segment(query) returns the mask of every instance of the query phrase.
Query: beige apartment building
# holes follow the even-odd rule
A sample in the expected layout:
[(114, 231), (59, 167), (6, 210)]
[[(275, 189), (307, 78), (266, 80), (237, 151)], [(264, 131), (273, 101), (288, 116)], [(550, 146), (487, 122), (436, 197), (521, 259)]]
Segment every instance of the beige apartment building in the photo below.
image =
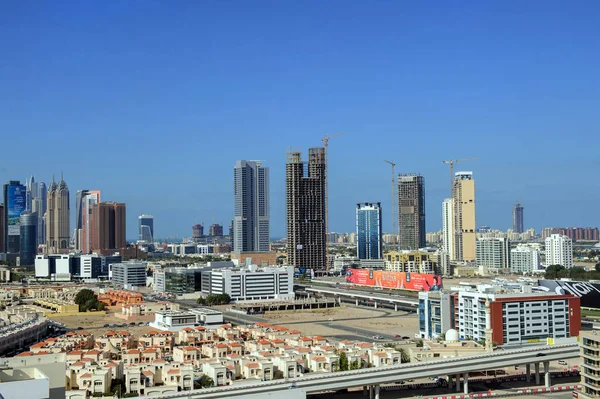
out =
[(454, 218), (454, 229), (455, 237), (454, 241), (455, 251), (455, 260), (473, 262), (476, 260), (476, 219), (475, 196), (475, 185), (472, 172), (456, 172), (453, 188)]

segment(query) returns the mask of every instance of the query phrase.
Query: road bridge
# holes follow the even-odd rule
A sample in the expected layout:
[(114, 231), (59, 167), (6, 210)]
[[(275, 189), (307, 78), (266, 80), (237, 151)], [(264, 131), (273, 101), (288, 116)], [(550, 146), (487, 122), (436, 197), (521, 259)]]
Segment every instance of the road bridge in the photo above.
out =
[(325, 295), (355, 299), (358, 307), (358, 300), (366, 300), (374, 303), (375, 308), (377, 308), (377, 303), (385, 303), (393, 305), (395, 310), (398, 310), (398, 305), (405, 309), (407, 308), (416, 310), (418, 306), (418, 300), (391, 294), (373, 293), (357, 290), (340, 289), (329, 287), (318, 287), (312, 286), (310, 287), (305, 287), (304, 290), (309, 293), (317, 293)]
[[(551, 385), (549, 369), (549, 362), (580, 357), (579, 345), (575, 343), (561, 345), (539, 346), (510, 350), (500, 350), (489, 353), (470, 356), (458, 357), (414, 363), (407, 363), (389, 366), (332, 373), (311, 375), (290, 379), (260, 382), (216, 388), (182, 392), (160, 396), (158, 398), (218, 399), (243, 397), (250, 398), (292, 396), (296, 398), (301, 391), (303, 398), (307, 393), (312, 393), (360, 386), (368, 387), (372, 398), (379, 399), (379, 386), (401, 380), (415, 379), (448, 375), (450, 385), (454, 376), (457, 392), (460, 392), (461, 378), (465, 394), (469, 392), (469, 373), (479, 371), (526, 364), (528, 378), (531, 378), (531, 364), (534, 364), (536, 384), (540, 382), (540, 362), (544, 365), (546, 387)], [(287, 391), (294, 389), (293, 395)]]

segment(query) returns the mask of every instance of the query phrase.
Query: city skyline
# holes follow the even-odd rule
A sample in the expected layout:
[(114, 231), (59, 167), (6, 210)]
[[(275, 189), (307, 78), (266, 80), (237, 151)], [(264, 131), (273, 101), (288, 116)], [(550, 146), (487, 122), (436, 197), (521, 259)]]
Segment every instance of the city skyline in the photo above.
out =
[[(323, 9), (320, 4), (308, 2), (300, 11), (290, 4), (242, 4), (232, 11), (222, 4), (191, 4), (185, 12), (160, 4), (143, 7), (120, 5), (75, 4), (62, 10), (45, 3), (34, 14), (26, 3), (7, 9), (7, 21), (0, 28), (4, 36), (15, 39), (6, 45), (6, 67), (2, 82), (11, 96), (1, 99), (0, 124), (3, 148), (18, 148), (28, 142), (26, 159), (14, 151), (6, 151), (0, 171), (0, 183), (35, 175), (37, 181), (52, 181), (47, 168), (64, 171), (73, 192), (90, 186), (129, 205), (128, 238), (138, 237), (134, 215), (150, 212), (160, 226), (160, 236), (190, 237), (190, 225), (213, 218), (228, 227), (232, 214), (231, 164), (239, 159), (264, 159), (271, 168), (271, 236), (285, 237), (285, 151), (292, 146), (307, 148), (319, 145), (323, 135), (341, 131), (346, 133), (329, 144), (329, 231), (353, 231), (355, 203), (365, 200), (362, 191), (391, 211), (387, 158), (398, 161), (397, 170), (419, 173), (426, 177), (427, 232), (441, 229), (440, 205), (447, 194), (447, 166), (440, 162), (446, 158), (479, 157), (465, 167), (477, 174), (477, 223), (505, 230), (511, 226), (511, 209), (517, 199), (527, 208), (526, 227), (600, 225), (595, 207), (600, 193), (594, 174), (599, 161), (580, 155), (582, 141), (592, 148), (600, 143), (594, 127), (599, 82), (594, 66), (598, 64), (596, 13), (564, 5), (533, 5), (517, 12), (509, 5), (473, 4), (468, 14), (449, 4), (432, 10), (424, 5), (383, 3)], [(556, 181), (568, 181), (572, 187), (586, 187), (586, 195), (549, 198), (546, 193), (555, 188)], [(211, 168), (200, 180), (187, 158)], [(179, 189), (176, 195), (166, 196), (156, 187), (160, 182)], [(383, 231), (391, 231), (390, 218), (383, 218)], [(197, 14), (205, 16), (207, 23), (195, 24)], [(71, 202), (71, 221), (75, 221), (75, 206)], [(92, 149), (89, 138), (101, 138)], [(111, 26), (110, 32), (99, 31), (99, 26)], [(158, 23), (165, 28), (161, 34), (154, 29)], [(163, 142), (171, 143), (173, 150), (166, 151)], [(85, 158), (76, 155), (86, 148)]]

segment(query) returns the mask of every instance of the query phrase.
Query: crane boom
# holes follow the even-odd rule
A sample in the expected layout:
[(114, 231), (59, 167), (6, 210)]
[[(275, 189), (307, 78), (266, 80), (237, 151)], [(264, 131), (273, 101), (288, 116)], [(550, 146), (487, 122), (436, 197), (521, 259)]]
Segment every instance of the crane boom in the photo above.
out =
[(395, 168), (396, 164), (393, 161), (385, 160), (383, 161), (391, 165), (392, 179), (391, 178), (392, 189), (391, 193), (392, 197), (392, 201), (391, 204), (392, 208), (391, 212), (392, 218), (392, 232), (394, 235), (397, 242), (398, 242), (398, 231), (396, 213), (397, 208), (396, 201), (396, 197), (395, 192), (396, 194), (395, 173)]
[(454, 164), (459, 162), (476, 160), (480, 159), (476, 157), (474, 158), (463, 158), (451, 160), (443, 160), (442, 163), (447, 164), (449, 164), (450, 170), (450, 196), (452, 199), (453, 195), (453, 191), (454, 173)]

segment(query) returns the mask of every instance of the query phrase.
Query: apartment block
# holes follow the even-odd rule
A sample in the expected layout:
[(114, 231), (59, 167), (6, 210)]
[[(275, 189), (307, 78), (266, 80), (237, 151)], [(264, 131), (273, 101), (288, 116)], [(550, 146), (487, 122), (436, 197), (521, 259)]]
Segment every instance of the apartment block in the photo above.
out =
[(490, 272), (497, 273), (508, 272), (510, 268), (510, 257), (511, 253), (509, 240), (502, 238), (481, 238), (476, 240), (476, 264), (481, 268), (483, 268)]
[(476, 260), (476, 221), (475, 198), (475, 185), (472, 172), (456, 172), (453, 186), (454, 224), (454, 241), (455, 251), (454, 255), (455, 259), (461, 261), (472, 262)]

